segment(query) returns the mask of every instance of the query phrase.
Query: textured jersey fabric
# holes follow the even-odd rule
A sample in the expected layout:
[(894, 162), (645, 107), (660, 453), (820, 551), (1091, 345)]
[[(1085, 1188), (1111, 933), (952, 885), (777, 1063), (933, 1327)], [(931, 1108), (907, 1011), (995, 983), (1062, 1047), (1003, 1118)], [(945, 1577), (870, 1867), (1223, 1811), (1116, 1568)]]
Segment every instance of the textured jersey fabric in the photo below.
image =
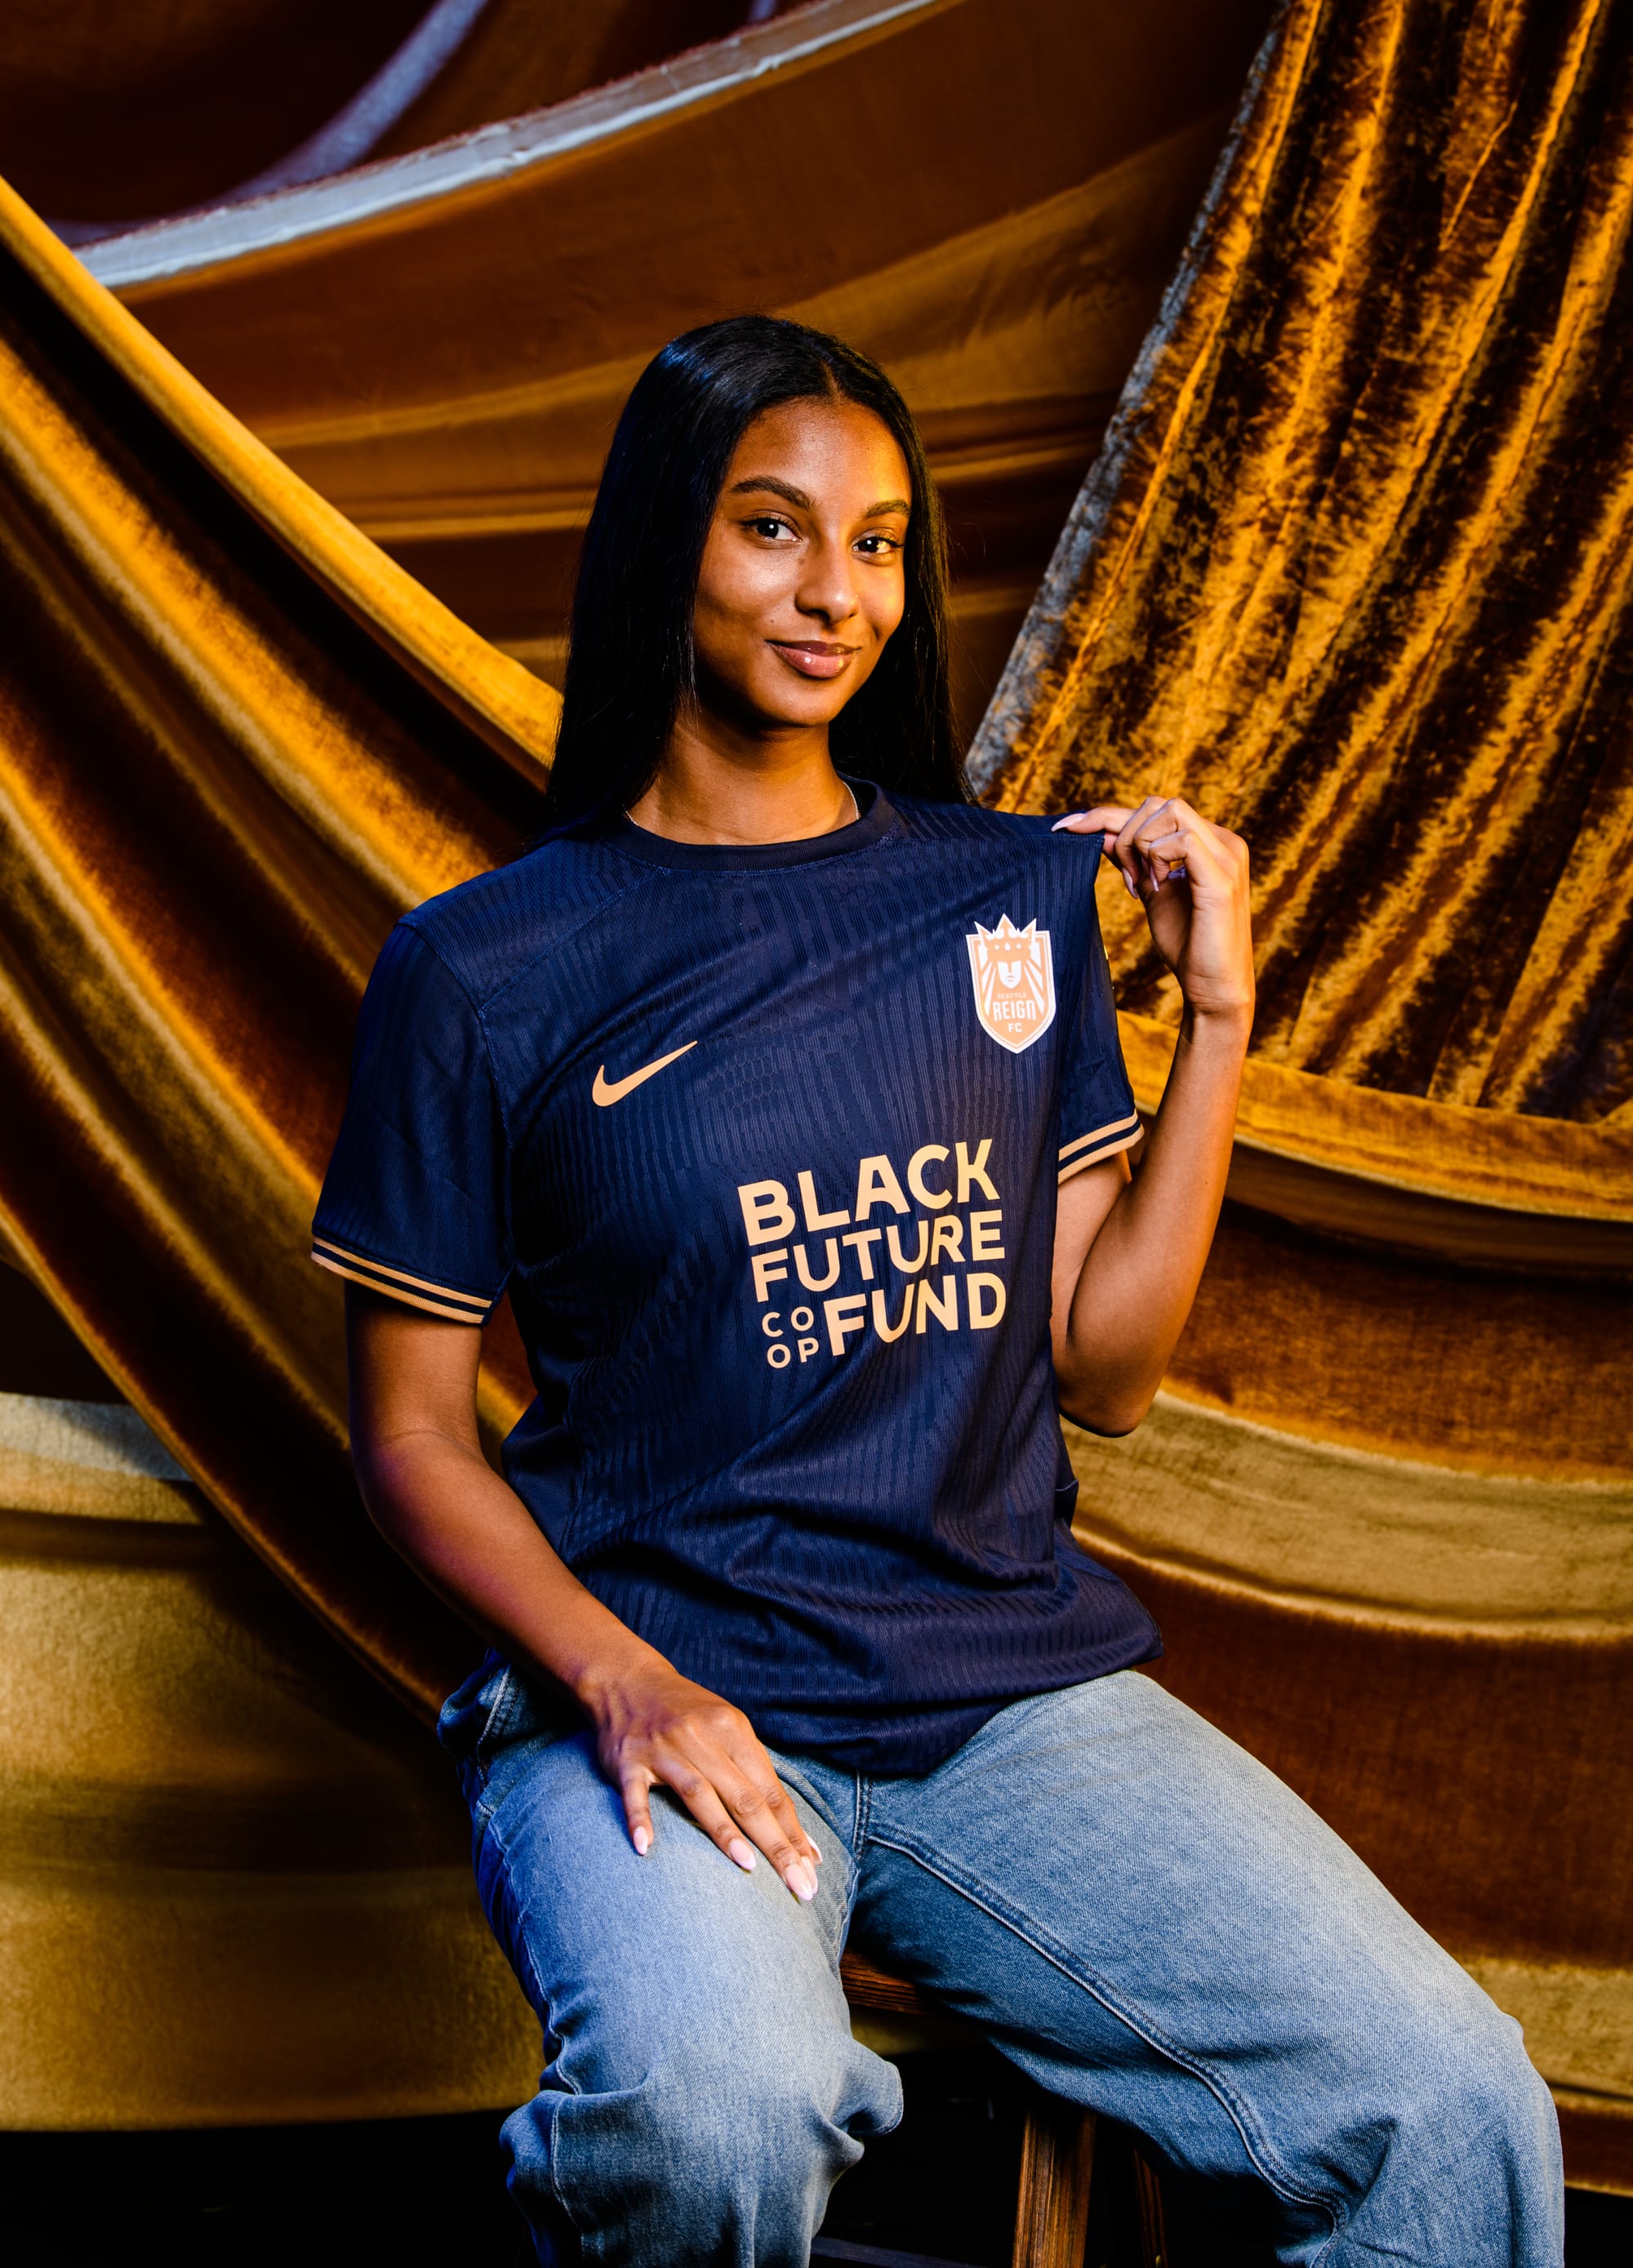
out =
[(1137, 1137), (1094, 905), (1098, 839), (1052, 833), (1047, 821), (895, 798), (857, 784), (863, 814), (849, 828), (802, 843), (749, 847), (679, 844), (619, 821), (575, 828), (406, 917), (382, 952), (361, 1012), (350, 1099), (316, 1217), (313, 1256), (329, 1269), (451, 1322), (480, 1324), (508, 1286), (538, 1393), (504, 1448), (505, 1474), (562, 1557), (597, 1596), (683, 1671), (744, 1707), (766, 1739), (866, 1771), (931, 1770), (1007, 1701), (1117, 1670), (1160, 1651), (1153, 1624), (1127, 1588), (1075, 1547), (1048, 1334), (1056, 1184)]

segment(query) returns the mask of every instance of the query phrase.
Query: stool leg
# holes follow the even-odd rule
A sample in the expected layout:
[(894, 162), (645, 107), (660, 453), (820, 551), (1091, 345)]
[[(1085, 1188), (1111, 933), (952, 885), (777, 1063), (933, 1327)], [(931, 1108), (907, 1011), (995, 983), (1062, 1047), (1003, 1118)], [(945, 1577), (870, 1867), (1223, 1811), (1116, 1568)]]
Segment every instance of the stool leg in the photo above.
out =
[(1012, 2268), (1083, 2268), (1094, 2150), (1095, 2115), (1039, 2089), (1031, 2095), (1024, 2129)]
[(1132, 2152), (1135, 2191), (1141, 2240), (1142, 2268), (1167, 2268), (1167, 2254), (1162, 2197), (1157, 2174), (1136, 2146)]

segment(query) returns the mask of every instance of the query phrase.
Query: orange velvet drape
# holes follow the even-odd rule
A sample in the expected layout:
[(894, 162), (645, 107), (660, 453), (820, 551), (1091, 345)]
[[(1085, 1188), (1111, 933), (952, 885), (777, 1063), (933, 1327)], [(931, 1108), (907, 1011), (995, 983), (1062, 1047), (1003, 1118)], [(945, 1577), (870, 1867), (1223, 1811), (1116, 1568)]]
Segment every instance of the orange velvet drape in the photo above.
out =
[[(1633, 20), (1607, 0), (1541, 0), (1495, 8), (1435, 0), (1291, 1), (1262, 57), (1251, 102), (1100, 460), (1078, 503), (982, 738), (980, 764), (1004, 802), (1029, 805), (1159, 787), (1231, 816), (1254, 843), (1262, 998), (1254, 1046), (1262, 1057), (1365, 1086), (1501, 1111), (1598, 1123), (1633, 1111), (1633, 1039), (1629, 585), (1633, 573)], [(1172, 1019), (1176, 1010), (1135, 918), (1111, 917), (1123, 1005)]]
[[(773, 309), (839, 332), (890, 368), (920, 420), (954, 540), (955, 698), (972, 733), (1181, 248), (1271, 7), (1264, 0), (813, 0), (612, 85), (429, 151), (391, 136), (391, 161), (231, 211), (147, 229), (91, 249), (88, 263), (175, 355), (289, 464), (475, 628), (559, 683), (576, 551), (619, 408), (641, 366), (668, 336), (746, 306)], [(448, 74), (482, 110), (525, 48), (514, 107), (543, 99), (541, 11), (533, 0), (493, 0)], [(858, 198), (833, 186), (859, 146), (888, 148)], [(469, 118), (438, 98), (402, 125), (446, 134)], [(675, 8), (622, 0), (619, 22), (678, 23)], [(592, 11), (546, 12), (580, 37)]]
[[(378, 946), (401, 909), (512, 852), (533, 824), (557, 703), (553, 691), (472, 635), (249, 437), (101, 290), (11, 193), (0, 188), (0, 1229), (107, 1369), (232, 1519), (326, 1623), (419, 1707), (432, 1706), (470, 1650), (470, 1639), (394, 1560), (363, 1519), (347, 1462), (338, 1302), (305, 1258), (311, 1210), (339, 1113), (355, 1005)], [(489, 1413), (501, 1425), (516, 1398), (500, 1388)]]
[[(434, 0), (349, 0), (340, 9), (319, 0), (11, 0), (0, 16), (0, 163), (21, 195), (56, 222), (131, 225), (227, 195), (321, 133), (416, 32)], [(412, 149), (579, 94), (741, 26), (747, 0), (577, 0), (569, 7), (541, 7), (539, 0), (487, 0), (420, 92), (366, 147), (370, 158)]]

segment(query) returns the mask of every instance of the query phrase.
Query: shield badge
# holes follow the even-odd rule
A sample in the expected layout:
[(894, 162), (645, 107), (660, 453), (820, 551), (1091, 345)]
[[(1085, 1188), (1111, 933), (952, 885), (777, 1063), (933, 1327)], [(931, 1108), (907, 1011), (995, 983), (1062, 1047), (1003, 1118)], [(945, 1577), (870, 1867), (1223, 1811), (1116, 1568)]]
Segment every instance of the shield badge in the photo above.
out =
[(967, 937), (977, 1012), (984, 1031), (1010, 1052), (1019, 1053), (1042, 1036), (1056, 1018), (1056, 998), (1049, 933), (1039, 931), (1035, 919), (1019, 930), (1006, 914), (992, 932), (980, 924)]

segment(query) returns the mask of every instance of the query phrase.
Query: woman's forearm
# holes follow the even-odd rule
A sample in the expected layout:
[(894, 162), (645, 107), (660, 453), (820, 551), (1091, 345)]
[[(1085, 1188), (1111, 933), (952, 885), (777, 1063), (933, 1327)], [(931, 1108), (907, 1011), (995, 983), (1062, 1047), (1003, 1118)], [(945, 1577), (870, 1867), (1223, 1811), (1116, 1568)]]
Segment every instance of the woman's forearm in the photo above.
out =
[(559, 1683), (593, 1715), (611, 1683), (661, 1660), (571, 1574), (516, 1495), (473, 1446), (433, 1430), (414, 1431), (354, 1450), (360, 1486), (371, 1515), (388, 1541), (451, 1606), (501, 1651)]
[(375, 1293), (349, 1286), (347, 1300), (353, 1461), (368, 1510), (386, 1539), (441, 1596), (514, 1663), (557, 1682), (581, 1705), (591, 1723), (600, 1767), (622, 1797), (635, 1850), (644, 1855), (654, 1844), (651, 1788), (666, 1786), (737, 1866), (751, 1869), (762, 1852), (799, 1899), (814, 1898), (819, 1856), (749, 1719), (739, 1708), (688, 1678), (599, 1602), (563, 1564), (520, 1499), (483, 1459), (475, 1419), (481, 1336), (464, 1324), (435, 1321)]
[(1078, 1276), (1056, 1365), (1065, 1413), (1095, 1431), (1116, 1434), (1132, 1430), (1149, 1408), (1191, 1307), (1211, 1243), (1225, 1189), (1251, 1012), (1200, 1016), (1187, 1012), (1162, 1104), (1148, 1136), (1140, 1169), (1113, 1204), (1093, 1241)]

